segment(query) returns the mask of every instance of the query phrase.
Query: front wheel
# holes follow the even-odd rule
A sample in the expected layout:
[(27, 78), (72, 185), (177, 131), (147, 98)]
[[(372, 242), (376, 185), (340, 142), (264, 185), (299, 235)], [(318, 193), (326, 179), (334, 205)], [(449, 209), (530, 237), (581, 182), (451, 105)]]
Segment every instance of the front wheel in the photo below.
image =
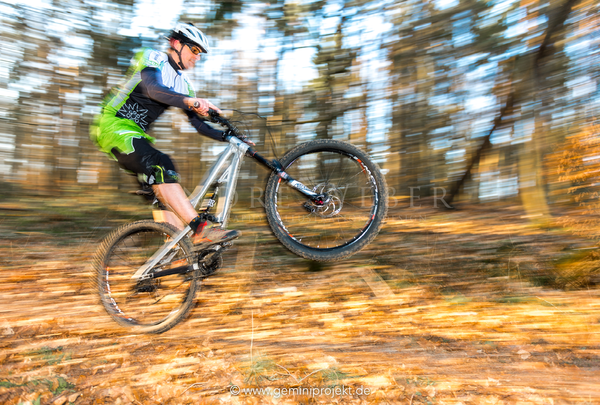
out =
[(315, 202), (290, 187), (277, 174), (272, 174), (268, 180), (265, 195), (265, 207), (268, 221), (275, 235), (290, 251), (304, 258), (319, 261), (331, 261), (345, 258), (357, 252), (371, 242), (379, 232), (387, 212), (387, 202), (388, 196), (386, 182), (377, 165), (363, 152), (351, 144), (332, 140), (316, 140), (299, 145), (285, 154), (280, 161), (286, 173), (316, 193), (326, 196), (323, 201)]
[(145, 220), (125, 225), (117, 229), (105, 239), (96, 253), (95, 262), (95, 278), (102, 304), (110, 316), (121, 325), (142, 333), (161, 333), (171, 328), (184, 319), (192, 308), (199, 283), (198, 271), (194, 269), (194, 257), (187, 237), (180, 240), (150, 272), (151, 277), (141, 281), (137, 281), (131, 278), (139, 268), (158, 250), (179, 233), (175, 228), (167, 224)]

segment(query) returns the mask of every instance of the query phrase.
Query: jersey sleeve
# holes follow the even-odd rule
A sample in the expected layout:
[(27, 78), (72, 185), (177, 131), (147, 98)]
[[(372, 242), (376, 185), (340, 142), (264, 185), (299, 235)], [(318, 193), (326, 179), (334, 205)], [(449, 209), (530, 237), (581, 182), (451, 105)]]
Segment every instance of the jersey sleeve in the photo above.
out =
[(190, 122), (199, 133), (212, 139), (219, 141), (223, 141), (223, 132), (215, 129), (210, 126), (201, 118), (195, 113), (191, 111), (186, 111)]
[(158, 68), (152, 67), (145, 67), (141, 72), (141, 77), (147, 97), (166, 105), (178, 107), (186, 111), (189, 111), (188, 106), (183, 102), (188, 96), (174, 91), (163, 85), (161, 72)]

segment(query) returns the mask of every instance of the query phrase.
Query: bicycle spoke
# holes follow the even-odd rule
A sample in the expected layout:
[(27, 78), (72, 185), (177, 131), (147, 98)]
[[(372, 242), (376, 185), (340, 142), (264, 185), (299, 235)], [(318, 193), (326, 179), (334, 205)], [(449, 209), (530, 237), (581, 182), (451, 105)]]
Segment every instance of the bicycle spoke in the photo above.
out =
[[(189, 306), (189, 295), (194, 292), (196, 280), (187, 274), (174, 274), (166, 275), (156, 279), (152, 278), (140, 281), (132, 280), (132, 275), (159, 249), (163, 247), (166, 239), (173, 236), (156, 229), (134, 229), (134, 231), (117, 239), (105, 255), (101, 278), (101, 293), (105, 306), (111, 315), (120, 322), (130, 325), (137, 325), (146, 327), (164, 324), (168, 322), (185, 307)], [(157, 266), (155, 270), (191, 265), (194, 258), (177, 244)], [(162, 228), (154, 223), (152, 227)]]
[[(329, 200), (326, 205), (319, 206), (282, 184), (278, 188), (277, 201), (280, 220), (290, 236), (304, 245), (321, 249), (335, 248), (355, 239), (371, 220), (374, 200), (374, 190), (373, 179), (360, 163), (350, 156), (330, 151), (323, 151), (299, 156), (285, 169), (291, 176), (299, 180), (314, 192), (328, 194)], [(306, 209), (308, 203), (312, 211), (307, 214), (300, 211)]]

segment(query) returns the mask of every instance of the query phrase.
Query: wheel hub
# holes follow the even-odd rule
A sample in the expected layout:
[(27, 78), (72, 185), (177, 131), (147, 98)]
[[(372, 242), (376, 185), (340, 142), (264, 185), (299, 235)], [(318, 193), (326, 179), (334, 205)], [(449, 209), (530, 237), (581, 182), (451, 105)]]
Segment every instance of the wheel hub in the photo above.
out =
[(321, 183), (313, 188), (313, 192), (320, 194), (316, 199), (305, 202), (303, 206), (306, 210), (319, 216), (325, 218), (329, 218), (335, 216), (341, 211), (343, 204), (340, 191), (333, 185), (328, 183)]

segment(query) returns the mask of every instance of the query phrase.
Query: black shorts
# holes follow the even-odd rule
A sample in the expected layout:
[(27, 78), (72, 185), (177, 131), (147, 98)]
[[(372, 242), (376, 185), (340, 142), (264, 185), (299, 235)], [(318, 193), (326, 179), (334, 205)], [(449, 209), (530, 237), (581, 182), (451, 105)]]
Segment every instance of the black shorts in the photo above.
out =
[(170, 157), (156, 149), (144, 138), (134, 138), (132, 142), (134, 151), (128, 154), (120, 153), (115, 147), (111, 150), (121, 167), (136, 174), (141, 174), (146, 176), (146, 182), (151, 185), (155, 184), (172, 183), (179, 183), (179, 177), (174, 164)]

